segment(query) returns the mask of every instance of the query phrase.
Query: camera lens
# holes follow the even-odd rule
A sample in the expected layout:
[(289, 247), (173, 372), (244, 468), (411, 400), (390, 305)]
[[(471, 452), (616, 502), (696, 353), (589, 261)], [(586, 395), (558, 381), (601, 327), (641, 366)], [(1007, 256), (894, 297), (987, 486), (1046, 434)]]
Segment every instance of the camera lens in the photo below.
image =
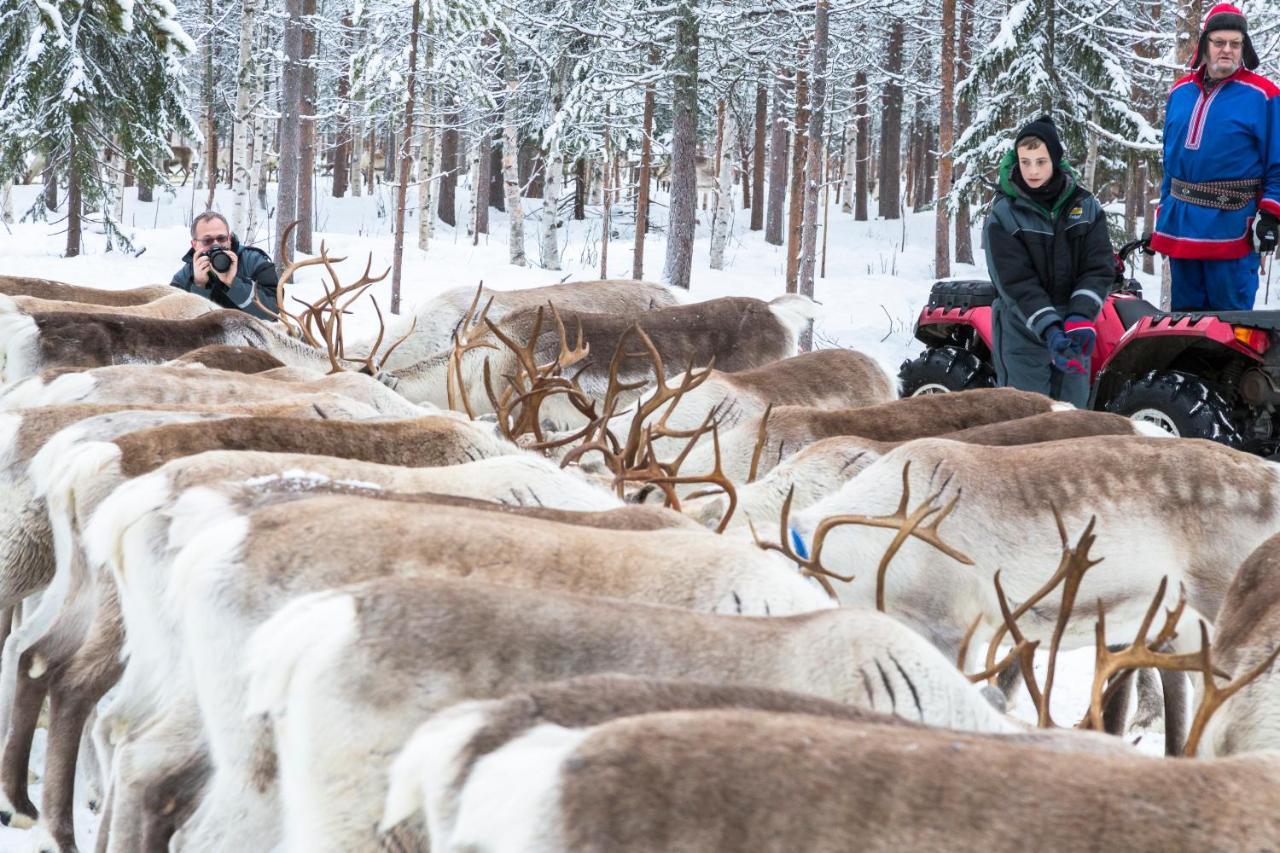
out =
[(231, 267), (232, 263), (231, 254), (218, 248), (217, 250), (210, 252), (210, 264), (213, 269), (219, 273), (226, 273)]

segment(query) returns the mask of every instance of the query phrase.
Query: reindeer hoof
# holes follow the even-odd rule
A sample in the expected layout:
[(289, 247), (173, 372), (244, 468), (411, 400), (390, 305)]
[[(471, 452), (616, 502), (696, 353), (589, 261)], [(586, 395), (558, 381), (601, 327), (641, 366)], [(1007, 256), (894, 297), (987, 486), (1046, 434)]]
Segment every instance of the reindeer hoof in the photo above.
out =
[(12, 818), (12, 812), (7, 810), (0, 810), (0, 825), (6, 826), (10, 826)]

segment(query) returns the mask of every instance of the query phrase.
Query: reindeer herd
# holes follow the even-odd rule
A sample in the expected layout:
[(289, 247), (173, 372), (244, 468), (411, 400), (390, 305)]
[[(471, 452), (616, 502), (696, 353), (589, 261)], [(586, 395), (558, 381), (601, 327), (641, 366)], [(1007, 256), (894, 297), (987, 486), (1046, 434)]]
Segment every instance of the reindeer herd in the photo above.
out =
[[(884, 370), (854, 350), (796, 351), (815, 305), (800, 296), (684, 303), (659, 284), (607, 280), (510, 291), (458, 288), (419, 305), (410, 323), (347, 341), (342, 322), (379, 276), (343, 285), (325, 248), (287, 267), (283, 289), (301, 267), (323, 267), (325, 296), (269, 324), (164, 286), (108, 292), (0, 275), (0, 818), (30, 831), (33, 850), (71, 852), (88, 804), (100, 851), (639, 851), (1045, 849), (1276, 850), (1280, 837), (1280, 465), (1208, 442), (1167, 438), (1142, 424), (1004, 388), (898, 400)], [(1083, 720), (1056, 720), (1050, 704), (1059, 650), (1094, 645), (1097, 663)], [(1163, 705), (1166, 758), (1140, 754), (1123, 739), (1135, 682), (1144, 706)], [(1038, 725), (1010, 715), (1024, 688)], [(43, 764), (31, 761), (38, 728), (48, 730)]]

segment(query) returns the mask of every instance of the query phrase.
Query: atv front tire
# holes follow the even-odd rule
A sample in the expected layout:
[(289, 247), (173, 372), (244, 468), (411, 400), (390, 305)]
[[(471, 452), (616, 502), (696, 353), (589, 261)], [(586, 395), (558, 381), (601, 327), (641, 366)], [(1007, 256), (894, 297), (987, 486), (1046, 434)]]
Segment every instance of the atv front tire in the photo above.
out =
[(993, 368), (972, 352), (956, 346), (943, 346), (929, 349), (916, 358), (904, 361), (900, 367), (899, 374), (900, 396), (904, 398), (922, 395), (994, 387), (996, 383)]
[(1195, 376), (1173, 371), (1152, 371), (1141, 377), (1129, 380), (1105, 406), (1108, 411), (1157, 426), (1175, 436), (1213, 440), (1234, 448), (1241, 447), (1243, 440), (1238, 426), (1233, 419), (1231, 407), (1220, 394)]

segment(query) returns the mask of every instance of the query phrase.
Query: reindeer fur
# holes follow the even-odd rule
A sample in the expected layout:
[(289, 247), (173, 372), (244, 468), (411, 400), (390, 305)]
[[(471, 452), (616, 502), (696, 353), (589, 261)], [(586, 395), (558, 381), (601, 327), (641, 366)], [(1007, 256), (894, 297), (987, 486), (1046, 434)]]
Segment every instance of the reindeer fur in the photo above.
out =
[(1172, 850), (1262, 850), (1280, 846), (1280, 825), (1274, 807), (1280, 770), (1275, 754), (1206, 761), (1180, 761), (1129, 754), (1063, 753), (975, 735), (802, 715), (726, 709), (672, 712), (624, 718), (581, 731), (542, 725), (479, 763), (466, 784), (454, 835), (440, 846), (446, 850), (579, 853), (666, 850), (866, 851), (943, 850), (1023, 851), (1030, 846), (1069, 853), (1109, 849), (1154, 853)]
[[(794, 517), (793, 527), (807, 542), (821, 518), (842, 513), (887, 514), (899, 504), (904, 466), (909, 463), (912, 506), (939, 489), (941, 505), (960, 495), (954, 511), (940, 526), (942, 537), (976, 562), (968, 568), (918, 542), (906, 542), (886, 575), (886, 607), (954, 654), (966, 629), (979, 614), (990, 631), (1001, 623), (991, 578), (998, 569), (1009, 600), (1022, 602), (1052, 574), (1062, 550), (1052, 510), (1059, 510), (1072, 541), (1095, 515), (1097, 540), (1091, 554), (1106, 561), (1085, 575), (1063, 647), (1093, 644), (1098, 601), (1105, 605), (1109, 638), (1130, 639), (1162, 577), (1168, 576), (1170, 590), (1185, 586), (1188, 605), (1182, 624), (1194, 627), (1197, 616), (1213, 620), (1236, 568), (1254, 548), (1280, 527), (1280, 465), (1208, 441), (1102, 436), (1009, 447), (991, 447), (933, 438), (907, 443), (887, 453), (841, 489)], [(836, 573), (860, 575), (852, 584), (836, 582), (841, 601), (854, 605), (874, 600), (874, 569), (892, 533), (871, 528), (846, 526), (833, 530), (824, 545), (823, 562)], [(1027, 638), (1044, 640), (1057, 617), (1056, 593), (1019, 620)], [(1175, 644), (1186, 652), (1199, 642), (1193, 627), (1183, 627)]]
[[(668, 371), (681, 372), (713, 362), (717, 368), (730, 373), (757, 367), (794, 355), (800, 331), (815, 312), (813, 301), (789, 294), (768, 302), (746, 297), (726, 297), (705, 302), (651, 310), (640, 316), (560, 311), (571, 345), (577, 342), (576, 331), (579, 321), (589, 353), (571, 369), (585, 393), (593, 400), (602, 401), (608, 384), (610, 363), (627, 330), (637, 322), (651, 338)], [(452, 349), (446, 349), (408, 368), (379, 372), (379, 379), (409, 399), (444, 406), (448, 404), (446, 378)], [(505, 377), (517, 375), (517, 357), (487, 331), (483, 338), (498, 345), (496, 350), (483, 348), (469, 351), (460, 359), (464, 385), (473, 411), (480, 413), (493, 411), (483, 385), (483, 365), (488, 359), (496, 392), (505, 389)], [(637, 336), (626, 340), (628, 357), (622, 360), (618, 378), (624, 382), (647, 381), (652, 375), (652, 365)], [(510, 314), (497, 324), (507, 336), (521, 345), (530, 341), (538, 310), (525, 309)], [(539, 364), (551, 361), (559, 352), (561, 337), (546, 311), (534, 353)], [(573, 426), (583, 418), (561, 395), (549, 398), (541, 413), (559, 426)], [(636, 391), (621, 397), (621, 405), (626, 406), (640, 394)]]
[[(1215, 621), (1214, 664), (1227, 672), (1238, 675), (1259, 664), (1280, 645), (1280, 533), (1261, 543), (1235, 573)], [(1274, 665), (1226, 701), (1210, 721), (1201, 750), (1201, 754), (1224, 756), (1254, 751), (1280, 750), (1280, 666)]]
[(137, 405), (214, 405), (255, 401), (269, 401), (280, 397), (319, 393), (338, 394), (374, 407), (381, 414), (392, 417), (415, 417), (433, 410), (409, 403), (368, 376), (347, 372), (301, 380), (296, 373), (280, 374), (285, 368), (250, 375), (206, 368), (197, 364), (169, 364), (165, 365), (120, 365), (90, 369), (80, 372), (35, 376), (0, 391), (0, 411), (68, 403), (125, 403)]
[[(900, 717), (798, 693), (739, 685), (666, 680), (609, 674), (583, 677), (534, 686), (499, 699), (462, 702), (436, 714), (418, 728), (391, 766), (387, 799), (379, 829), (384, 833), (410, 818), (420, 809), (426, 817), (428, 836), (437, 841), (438, 849), (449, 849), (464, 786), (479, 763), (538, 726), (550, 725), (571, 729), (593, 727), (620, 718), (679, 710), (740, 709), (819, 716), (841, 720), (916, 728), (920, 725)], [(1129, 752), (1128, 746), (1121, 740), (1086, 731), (1045, 730), (994, 735), (1003, 740), (1063, 751)]]
[[(292, 850), (376, 850), (377, 840), (368, 828), (380, 815), (388, 754), (401, 746), (425, 714), (462, 699), (489, 698), (529, 683), (592, 673), (617, 672), (796, 690), (931, 724), (986, 731), (1010, 731), (1019, 727), (997, 713), (973, 685), (921, 638), (888, 617), (870, 611), (830, 610), (786, 617), (738, 618), (549, 591), (489, 588), (476, 582), (412, 578), (389, 578), (304, 596), (287, 604), (256, 631), (245, 655), (250, 676), (249, 713), (272, 713), (285, 809), (286, 843)], [(339, 743), (330, 735), (338, 718), (351, 733)]]
[(156, 285), (120, 290), (108, 290), (78, 286), (39, 278), (0, 275), (0, 294), (11, 296), (26, 296), (44, 299), (77, 302), (88, 304), (123, 307), (141, 305), (167, 296), (177, 291), (171, 285)]
[[(887, 452), (903, 443), (899, 441), (875, 441), (856, 435), (844, 435), (818, 440), (785, 459), (762, 478), (739, 488), (737, 492), (738, 505), (730, 526), (744, 526), (750, 521), (759, 530), (776, 531), (786, 497), (794, 491), (791, 508), (793, 512), (805, 509), (827, 495), (836, 491)], [(1109, 413), (1073, 410), (1047, 413), (973, 427), (941, 436), (950, 440), (994, 446), (1008, 446), (1097, 435), (1146, 435), (1165, 438), (1169, 434), (1154, 426)], [(691, 501), (683, 506), (684, 511), (708, 526), (717, 526), (728, 505), (727, 496), (718, 494)]]

